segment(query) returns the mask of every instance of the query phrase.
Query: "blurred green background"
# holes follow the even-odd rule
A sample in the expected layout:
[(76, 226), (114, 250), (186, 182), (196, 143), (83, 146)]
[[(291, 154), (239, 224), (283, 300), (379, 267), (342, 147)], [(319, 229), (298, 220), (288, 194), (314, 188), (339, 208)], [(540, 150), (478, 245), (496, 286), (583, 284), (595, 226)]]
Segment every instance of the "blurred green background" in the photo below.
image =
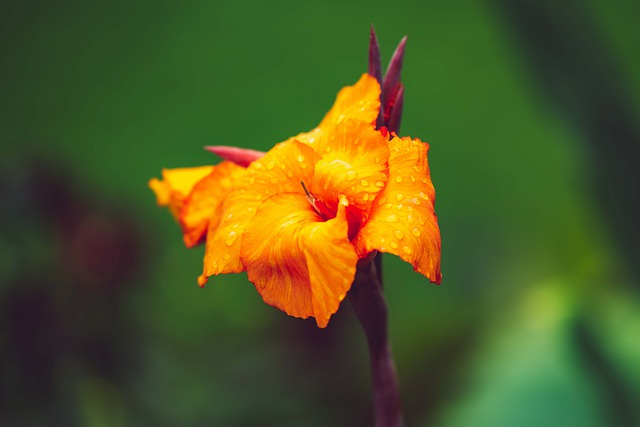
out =
[(372, 422), (369, 368), (365, 339), (347, 301), (325, 330), (318, 330), (313, 320), (293, 319), (264, 304), (244, 275), (218, 277), (202, 290), (196, 284), (204, 250), (183, 248), (178, 228), (165, 210), (158, 209), (146, 182), (164, 167), (197, 166), (219, 161), (201, 147), (216, 144), (263, 149), (317, 124), (341, 87), (353, 83), (366, 69), (369, 25), (375, 24), (385, 60), (403, 35), (409, 35), (404, 67), (405, 103), (402, 133), (428, 141), (443, 242), (443, 285), (433, 286), (394, 256), (383, 259), (391, 332), (407, 422), (411, 426), (640, 426), (640, 177), (636, 164), (640, 159), (640, 38), (638, 1), (512, 1), (422, 2), (413, 0), (354, 2), (330, 1), (90, 2), (2, 1), (0, 18), (0, 426), (369, 426)]

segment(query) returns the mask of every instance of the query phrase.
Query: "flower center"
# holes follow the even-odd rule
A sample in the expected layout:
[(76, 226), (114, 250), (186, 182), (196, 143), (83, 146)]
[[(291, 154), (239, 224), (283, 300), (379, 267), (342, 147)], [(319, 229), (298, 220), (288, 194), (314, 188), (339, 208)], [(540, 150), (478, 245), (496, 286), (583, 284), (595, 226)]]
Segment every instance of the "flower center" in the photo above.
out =
[(309, 203), (313, 209), (324, 222), (330, 219), (335, 218), (336, 214), (336, 210), (331, 208), (320, 199), (310, 192), (302, 180), (301, 183), (307, 199)]

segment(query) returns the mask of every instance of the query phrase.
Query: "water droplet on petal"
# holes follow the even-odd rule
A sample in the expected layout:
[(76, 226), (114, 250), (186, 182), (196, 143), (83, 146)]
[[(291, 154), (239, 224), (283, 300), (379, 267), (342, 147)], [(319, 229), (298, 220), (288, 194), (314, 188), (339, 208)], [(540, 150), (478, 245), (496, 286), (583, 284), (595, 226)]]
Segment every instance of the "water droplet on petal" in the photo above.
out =
[(366, 201), (370, 200), (369, 199), (369, 194), (367, 193), (366, 192), (363, 196), (363, 200)]
[(375, 185), (380, 188), (384, 188), (385, 184), (385, 183), (381, 181), (377, 181)]
[(235, 231), (231, 231), (228, 235), (226, 239), (225, 238), (225, 243), (227, 246), (231, 246), (236, 242), (238, 235)]
[(394, 234), (398, 239), (402, 239), (404, 236), (402, 232), (403, 231), (398, 230), (394, 230)]
[(398, 218), (397, 215), (393, 214), (391, 214), (385, 218), (385, 221), (390, 222), (398, 222)]
[(421, 203), (419, 199), (417, 198), (413, 198), (412, 201), (415, 205), (420, 205)]
[(305, 158), (301, 153), (297, 158), (298, 162), (303, 162)]
[(412, 249), (408, 246), (404, 245), (402, 249), (403, 249), (403, 250), (406, 254), (410, 254), (412, 253)]
[(354, 171), (348, 171), (346, 175), (347, 179), (348, 180), (350, 181), (355, 179), (357, 177), (357, 173)]
[(418, 217), (418, 222), (420, 225), (424, 225), (425, 223), (425, 221), (420, 217)]
[(274, 161), (270, 161), (267, 165), (266, 167), (270, 170), (274, 168), (275, 167), (275, 163)]
[(420, 237), (421, 233), (417, 228), (415, 228), (412, 230), (412, 234), (413, 234), (418, 237), (419, 235)]
[(404, 199), (404, 198), (403, 194), (399, 193), (394, 196), (397, 198), (395, 199), (399, 201)]
[(381, 206), (386, 203), (386, 198), (383, 197), (379, 199), (378, 204)]
[(413, 217), (410, 213), (407, 217), (408, 224), (409, 223), (413, 223), (414, 221)]
[(396, 207), (397, 210), (401, 210), (403, 209), (403, 205), (402, 204), (398, 204)]
[(391, 244), (390, 245), (393, 249), (397, 249), (399, 246), (397, 242), (393, 241), (389, 243)]
[(395, 181), (399, 183), (403, 181), (403, 178), (401, 176), (397, 176), (399, 177), (396, 177)]
[(362, 185), (360, 186), (367, 187), (369, 185), (368, 181), (364, 179), (362, 180), (361, 180), (360, 184)]

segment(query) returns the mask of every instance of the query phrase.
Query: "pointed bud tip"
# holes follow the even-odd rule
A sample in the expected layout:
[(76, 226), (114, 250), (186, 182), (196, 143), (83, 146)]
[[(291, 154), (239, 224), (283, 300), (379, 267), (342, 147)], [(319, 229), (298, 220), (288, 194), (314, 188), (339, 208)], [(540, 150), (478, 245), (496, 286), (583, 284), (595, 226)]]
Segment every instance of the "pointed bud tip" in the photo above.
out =
[(231, 161), (237, 165), (245, 167), (254, 161), (264, 156), (266, 154), (260, 151), (228, 146), (205, 146), (204, 149), (215, 154), (220, 157), (226, 160)]

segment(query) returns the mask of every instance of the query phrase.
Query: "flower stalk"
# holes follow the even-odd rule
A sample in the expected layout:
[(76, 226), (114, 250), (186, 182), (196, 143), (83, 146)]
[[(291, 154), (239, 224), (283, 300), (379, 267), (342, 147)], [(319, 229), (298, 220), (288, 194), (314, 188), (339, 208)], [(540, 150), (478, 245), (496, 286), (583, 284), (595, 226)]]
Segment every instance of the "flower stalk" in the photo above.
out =
[[(398, 381), (393, 357), (388, 335), (388, 312), (383, 292), (382, 265), (382, 253), (376, 253), (373, 258), (362, 259), (358, 262), (355, 279), (349, 292), (349, 299), (366, 335), (370, 358), (374, 403), (375, 427), (400, 427), (404, 425)], [(393, 55), (383, 81), (381, 81), (381, 67), (379, 46), (375, 32), (372, 26), (370, 36), (368, 73), (377, 79), (382, 88), (380, 112), (377, 121), (377, 128), (386, 127), (391, 132), (398, 132), (401, 118), (403, 103), (403, 86), (400, 80), (406, 37), (401, 40)]]
[(401, 403), (396, 371), (388, 336), (387, 319), (387, 308), (383, 293), (382, 284), (378, 278), (376, 263), (369, 260), (363, 259), (358, 264), (357, 271), (354, 282), (348, 294), (350, 301), (366, 335), (370, 357), (374, 405), (375, 427), (400, 427), (404, 425)]

